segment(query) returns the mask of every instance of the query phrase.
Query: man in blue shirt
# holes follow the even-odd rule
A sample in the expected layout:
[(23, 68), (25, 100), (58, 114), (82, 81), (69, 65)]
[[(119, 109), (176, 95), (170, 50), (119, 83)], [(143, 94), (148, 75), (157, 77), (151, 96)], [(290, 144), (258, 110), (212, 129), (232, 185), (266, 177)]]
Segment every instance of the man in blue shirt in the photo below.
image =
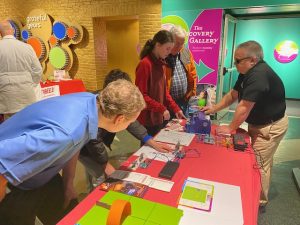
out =
[[(33, 225), (36, 216), (45, 224), (56, 224), (63, 214), (63, 208), (67, 206), (71, 199), (76, 196), (73, 185), (73, 180), (79, 151), (90, 139), (96, 139), (98, 126), (112, 132), (117, 132), (124, 129), (137, 118), (140, 112), (145, 106), (143, 97), (137, 88), (128, 81), (121, 80), (112, 83), (105, 88), (98, 97), (88, 93), (78, 93), (52, 98), (32, 104), (21, 111), (0, 125), (0, 224), (19, 225)], [(6, 183), (11, 192), (5, 196)], [(63, 170), (62, 177), (58, 174), (61, 169)]]

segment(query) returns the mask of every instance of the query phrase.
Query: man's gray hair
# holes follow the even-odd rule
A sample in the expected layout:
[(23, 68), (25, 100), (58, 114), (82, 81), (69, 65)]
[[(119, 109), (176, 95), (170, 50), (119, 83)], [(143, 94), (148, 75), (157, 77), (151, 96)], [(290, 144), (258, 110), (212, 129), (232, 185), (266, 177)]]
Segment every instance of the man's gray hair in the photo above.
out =
[(173, 36), (184, 38), (186, 38), (187, 34), (187, 33), (181, 26), (175, 25), (170, 29), (170, 33), (171, 32)]
[(101, 112), (105, 117), (110, 118), (117, 115), (124, 115), (128, 120), (134, 116), (139, 113), (144, 109), (146, 105), (143, 96), (137, 86), (128, 81), (123, 79), (119, 79), (108, 84), (101, 92), (98, 97)]
[(245, 42), (238, 45), (237, 49), (241, 49), (242, 48), (246, 50), (248, 56), (257, 58), (257, 60), (262, 60), (264, 57), (264, 55), (262, 47), (258, 42), (251, 40), (246, 42)]

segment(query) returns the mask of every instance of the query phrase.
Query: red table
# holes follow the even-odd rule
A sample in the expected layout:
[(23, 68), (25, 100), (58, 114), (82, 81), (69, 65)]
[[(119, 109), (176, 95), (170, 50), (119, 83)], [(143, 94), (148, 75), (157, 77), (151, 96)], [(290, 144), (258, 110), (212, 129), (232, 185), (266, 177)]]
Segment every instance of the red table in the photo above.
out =
[[(153, 201), (177, 207), (176, 203), (181, 192), (182, 184), (187, 177), (192, 177), (240, 186), (242, 202), (244, 223), (246, 225), (252, 225), (257, 224), (259, 201), (261, 187), (260, 180), (260, 173), (257, 167), (255, 156), (252, 150), (248, 148), (245, 152), (239, 152), (220, 146), (198, 143), (195, 137), (190, 146), (185, 149), (196, 149), (200, 153), (200, 157), (193, 158), (188, 155), (180, 161), (180, 167), (171, 181), (175, 181), (174, 185), (170, 193), (163, 192), (150, 188), (146, 193), (144, 198)], [(98, 200), (106, 193), (96, 188), (93, 192), (88, 195), (73, 211), (60, 221), (57, 225), (74, 225), (95, 203)], [(137, 172), (148, 174), (154, 177), (157, 177), (159, 172), (165, 163), (154, 160), (147, 169), (138, 168)], [(129, 165), (136, 157), (132, 155), (123, 165), (124, 167)]]
[(72, 79), (74, 80), (62, 80), (58, 82), (52, 81), (46, 81), (45, 83), (41, 83), (41, 86), (42, 88), (56, 85), (59, 85), (60, 93), (60, 95), (68, 94), (72, 93), (81, 92), (85, 92), (86, 90), (82, 81), (83, 80), (76, 79)]

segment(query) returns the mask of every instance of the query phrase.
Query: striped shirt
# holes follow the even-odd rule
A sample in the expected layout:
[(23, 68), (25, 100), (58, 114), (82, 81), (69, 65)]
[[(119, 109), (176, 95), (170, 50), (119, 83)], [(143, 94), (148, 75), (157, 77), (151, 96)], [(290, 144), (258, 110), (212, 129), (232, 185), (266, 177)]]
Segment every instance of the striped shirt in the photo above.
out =
[(170, 57), (170, 66), (172, 67), (173, 71), (172, 83), (171, 84), (170, 93), (173, 99), (180, 99), (184, 97), (187, 91), (187, 78), (185, 69), (183, 65), (179, 59), (179, 54)]

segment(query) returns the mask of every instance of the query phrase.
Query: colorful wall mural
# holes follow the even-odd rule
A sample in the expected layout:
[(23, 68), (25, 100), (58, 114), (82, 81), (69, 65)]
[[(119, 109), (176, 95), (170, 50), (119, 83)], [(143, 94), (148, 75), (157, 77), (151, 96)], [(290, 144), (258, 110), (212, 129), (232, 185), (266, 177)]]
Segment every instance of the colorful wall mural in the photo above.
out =
[(83, 37), (83, 28), (78, 24), (74, 22), (71, 22), (65, 19), (54, 19), (41, 9), (35, 9), (30, 12), (26, 18), (26, 24), (22, 25), (22, 23), (15, 19), (10, 19), (10, 22), (14, 29), (16, 38), (25, 42), (32, 46), (43, 67), (44, 71), (43, 80), (50, 79), (52, 81), (54, 72), (58, 70), (62, 70), (66, 72), (66, 77), (68, 77), (68, 73), (72, 67), (75, 54), (71, 46), (80, 43)]

